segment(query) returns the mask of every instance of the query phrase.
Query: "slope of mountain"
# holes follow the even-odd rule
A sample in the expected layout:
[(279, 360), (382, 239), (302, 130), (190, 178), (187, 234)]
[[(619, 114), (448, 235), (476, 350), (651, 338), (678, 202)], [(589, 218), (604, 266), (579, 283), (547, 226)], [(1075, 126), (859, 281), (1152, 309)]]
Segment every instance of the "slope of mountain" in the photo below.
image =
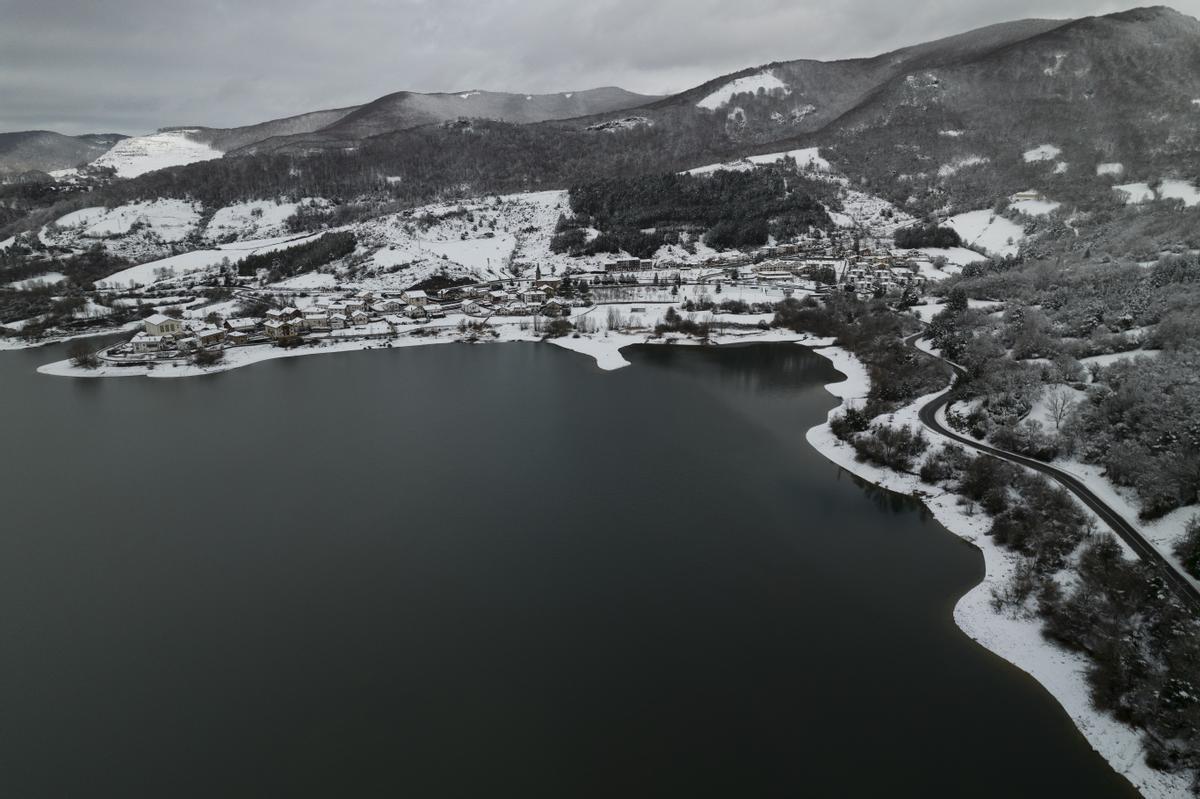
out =
[(48, 171), (70, 168), (92, 160), (103, 154), (124, 137), (120, 134), (85, 134), (78, 136), (69, 136), (50, 131), (38, 131), (0, 133), (0, 175), (21, 173), (30, 170)]
[(302, 152), (308, 149), (351, 146), (356, 142), (369, 137), (457, 119), (483, 119), (524, 124), (613, 112), (655, 101), (657, 97), (636, 94), (616, 87), (606, 87), (584, 91), (537, 95), (479, 91), (426, 94), (411, 92), (399, 92), (385, 96), (355, 109), (320, 129), (309, 132), (298, 131), (301, 135), (280, 135), (243, 147), (237, 154), (253, 154), (267, 152)]
[(189, 128), (191, 138), (210, 145), (215, 149), (226, 152), (240, 148), (269, 138), (308, 133), (333, 125), (363, 106), (352, 106), (338, 109), (321, 110), (251, 125), (232, 128), (221, 128), (201, 127)]

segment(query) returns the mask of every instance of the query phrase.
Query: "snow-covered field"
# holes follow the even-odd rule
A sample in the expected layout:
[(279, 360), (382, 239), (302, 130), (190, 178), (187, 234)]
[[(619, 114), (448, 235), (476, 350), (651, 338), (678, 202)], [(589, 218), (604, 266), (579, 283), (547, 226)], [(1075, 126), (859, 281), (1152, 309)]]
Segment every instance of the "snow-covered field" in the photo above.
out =
[(760, 89), (767, 92), (776, 91), (790, 92), (790, 88), (770, 70), (766, 70), (757, 74), (740, 78), (730, 81), (700, 100), (696, 106), (705, 109), (715, 111), (728, 104), (735, 95), (745, 93), (757, 93)]
[(279, 235), (286, 232), (286, 222), (296, 211), (301, 203), (280, 201), (266, 201), (260, 200), (235, 204), (219, 209), (213, 216), (205, 228), (204, 234), (207, 239), (214, 241), (233, 236), (240, 238), (262, 238)]
[(1023, 160), (1028, 163), (1055, 160), (1061, 153), (1061, 149), (1055, 145), (1049, 144), (1043, 144), (1023, 152)]
[(782, 152), (752, 156), (728, 162), (706, 165), (687, 170), (685, 174), (696, 175), (708, 174), (719, 171), (746, 171), (760, 165), (773, 164), (790, 157), (795, 160), (799, 169), (805, 171), (829, 172), (831, 164), (819, 154), (819, 148), (812, 147)]
[(312, 240), (320, 234), (312, 234), (232, 243), (213, 249), (198, 250), (134, 266), (116, 273), (96, 282), (97, 287), (104, 289), (120, 289), (149, 285), (159, 280), (174, 278), (219, 266), (226, 261), (232, 264), (248, 255), (272, 252)]
[(59, 272), (48, 272), (40, 275), (22, 280), (10, 282), (7, 286), (18, 289), (27, 289), (40, 284), (50, 285), (58, 282), (64, 279), (65, 275)]
[(1002, 256), (1017, 255), (1020, 243), (1024, 238), (1024, 231), (1022, 227), (1007, 219), (989, 210), (980, 210), (965, 213), (949, 218), (945, 224), (954, 229), (965, 243), (977, 247), (990, 254)]
[(1138, 204), (1151, 201), (1155, 199), (1155, 193), (1146, 182), (1138, 182), (1114, 186), (1114, 189), (1124, 195), (1127, 203)]
[(1179, 199), (1183, 201), (1184, 205), (1189, 207), (1200, 204), (1200, 190), (1192, 182), (1175, 179), (1164, 179), (1159, 189), (1159, 196), (1163, 199)]
[(77, 238), (99, 240), (125, 237), (138, 228), (166, 243), (180, 242), (194, 230), (200, 219), (200, 212), (197, 204), (185, 200), (161, 199), (153, 201), (135, 203), (112, 208), (92, 207), (69, 213), (56, 221), (55, 226), (58, 230), (43, 230), (43, 240), (57, 244)]
[(1112, 176), (1118, 176), (1124, 173), (1124, 167), (1122, 163), (1116, 162), (1099, 163), (1096, 168), (1096, 174), (1099, 176), (1111, 175)]
[(154, 170), (222, 157), (223, 153), (206, 144), (187, 138), (188, 131), (175, 130), (121, 140), (112, 149), (92, 162), (95, 166), (115, 168), (118, 176), (124, 178), (134, 177)]
[(1061, 206), (1060, 202), (1049, 200), (1044, 198), (1036, 199), (1017, 199), (1018, 195), (1014, 195), (1010, 200), (1009, 209), (1028, 216), (1045, 216), (1056, 210)]

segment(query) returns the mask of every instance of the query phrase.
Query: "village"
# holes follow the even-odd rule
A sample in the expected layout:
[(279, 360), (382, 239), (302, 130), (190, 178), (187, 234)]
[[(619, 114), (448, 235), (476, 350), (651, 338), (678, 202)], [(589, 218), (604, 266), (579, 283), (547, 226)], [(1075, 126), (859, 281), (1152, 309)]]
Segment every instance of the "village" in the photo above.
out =
[[(919, 300), (930, 283), (946, 277), (951, 266), (923, 252), (859, 247), (847, 253), (835, 241), (825, 240), (773, 245), (692, 264), (623, 257), (609, 260), (600, 271), (565, 270), (562, 275), (543, 275), (537, 265), (521, 264), (514, 272), (536, 275), (431, 289), (374, 290), (349, 287), (341, 291), (296, 291), (282, 298), (277, 288), (243, 285), (234, 290), (239, 300), (274, 303), (260, 317), (208, 312), (202, 300), (185, 295), (168, 297), (174, 306), (152, 296), (145, 298), (155, 312), (144, 319), (140, 330), (128, 341), (102, 350), (99, 358), (112, 365), (135, 365), (148, 361), (217, 360), (224, 349), (254, 345), (294, 346), (303, 342), (387, 339), (406, 334), (427, 335), (425, 326), (440, 320), (440, 327), (474, 327), (508, 321), (539, 329), (543, 319), (574, 318), (600, 305), (637, 302), (684, 306), (692, 298), (740, 298), (748, 289), (763, 302), (774, 302), (798, 293), (820, 295), (835, 291), (848, 292), (863, 300), (881, 296)], [(192, 275), (154, 287), (158, 291), (185, 292), (203, 285), (204, 277)]]

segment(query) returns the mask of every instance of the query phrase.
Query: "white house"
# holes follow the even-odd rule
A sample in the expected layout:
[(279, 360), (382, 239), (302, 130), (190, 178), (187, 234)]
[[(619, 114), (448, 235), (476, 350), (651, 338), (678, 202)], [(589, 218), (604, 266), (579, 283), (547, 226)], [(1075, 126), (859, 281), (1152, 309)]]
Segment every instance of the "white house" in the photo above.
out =
[(183, 324), (180, 320), (158, 313), (156, 313), (144, 320), (144, 331), (151, 336), (170, 336), (177, 335), (183, 332)]
[(403, 292), (402, 297), (408, 304), (413, 305), (425, 306), (429, 300), (425, 291), (421, 290), (410, 290)]
[(138, 332), (130, 341), (130, 345), (133, 352), (138, 353), (145, 353), (156, 352), (162, 350), (166, 339), (162, 336), (155, 335), (145, 332)]
[(329, 318), (329, 325), (332, 330), (337, 330), (346, 328), (348, 324), (348, 317), (341, 313), (332, 313)]

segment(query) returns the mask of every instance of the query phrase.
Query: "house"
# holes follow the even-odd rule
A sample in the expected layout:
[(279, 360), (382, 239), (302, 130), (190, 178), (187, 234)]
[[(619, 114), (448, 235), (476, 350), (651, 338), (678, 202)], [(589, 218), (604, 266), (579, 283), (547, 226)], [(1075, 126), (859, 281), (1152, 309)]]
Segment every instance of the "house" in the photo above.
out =
[(414, 304), (406, 306), (405, 312), (409, 318), (426, 318), (426, 313), (425, 308), (421, 305)]
[(250, 337), (248, 333), (240, 331), (230, 331), (226, 333), (226, 341), (233, 346), (240, 346), (248, 343)]
[(502, 304), (511, 300), (512, 296), (507, 292), (503, 290), (491, 290), (487, 296), (493, 304)]
[(466, 314), (475, 316), (486, 315), (490, 313), (490, 306), (478, 299), (472, 299), (463, 304), (463, 310)]
[(163, 336), (155, 335), (143, 331), (136, 334), (130, 341), (130, 346), (133, 352), (138, 353), (146, 353), (157, 352), (162, 350), (167, 339)]
[(345, 310), (344, 311), (347, 315), (351, 315), (355, 312), (364, 310), (367, 306), (365, 302), (359, 299), (349, 298), (351, 299), (344, 300), (342, 304)]
[(530, 288), (518, 292), (518, 298), (523, 302), (530, 305), (539, 305), (543, 303), (547, 300), (547, 293), (543, 290)]
[(187, 336), (189, 337), (177, 339), (176, 344), (177, 348), (181, 351), (191, 351), (197, 349), (199, 345), (199, 341), (197, 337), (193, 336)]
[(227, 332), (239, 332), (248, 335), (254, 333), (263, 322), (263, 319), (258, 317), (247, 317), (243, 318), (236, 318), (226, 319), (223, 324), (224, 327)]
[(548, 316), (564, 316), (569, 313), (570, 305), (562, 300), (554, 299), (550, 299), (542, 306), (542, 312)]
[(345, 329), (348, 325), (349, 320), (347, 316), (341, 313), (334, 313), (329, 316), (329, 323), (330, 329), (335, 330)]
[(555, 277), (549, 277), (545, 278), (539, 278), (535, 280), (533, 284), (535, 287), (545, 289), (551, 291), (557, 290), (560, 286), (562, 282), (561, 278)]
[(371, 306), (372, 310), (379, 314), (394, 313), (403, 309), (404, 303), (396, 299), (386, 299), (375, 303)]
[(193, 334), (199, 345), (205, 347), (218, 345), (224, 341), (225, 337), (225, 331), (215, 326), (208, 325), (195, 330)]
[(371, 321), (371, 315), (364, 310), (359, 309), (355, 311), (351, 316), (351, 320), (354, 325), (364, 325)]
[(172, 336), (180, 334), (184, 331), (183, 323), (178, 319), (164, 315), (157, 312), (144, 320), (144, 332), (152, 336)]
[(408, 290), (403, 293), (403, 299), (410, 305), (424, 306), (428, 304), (429, 300), (428, 296), (424, 290)]
[(272, 319), (266, 322), (264, 326), (266, 334), (270, 338), (275, 339), (288, 338), (299, 335), (303, 332), (302, 321), (293, 319), (281, 320)]
[(387, 324), (393, 331), (397, 328), (407, 324), (406, 320), (396, 315), (391, 314), (383, 316), (383, 322)]

